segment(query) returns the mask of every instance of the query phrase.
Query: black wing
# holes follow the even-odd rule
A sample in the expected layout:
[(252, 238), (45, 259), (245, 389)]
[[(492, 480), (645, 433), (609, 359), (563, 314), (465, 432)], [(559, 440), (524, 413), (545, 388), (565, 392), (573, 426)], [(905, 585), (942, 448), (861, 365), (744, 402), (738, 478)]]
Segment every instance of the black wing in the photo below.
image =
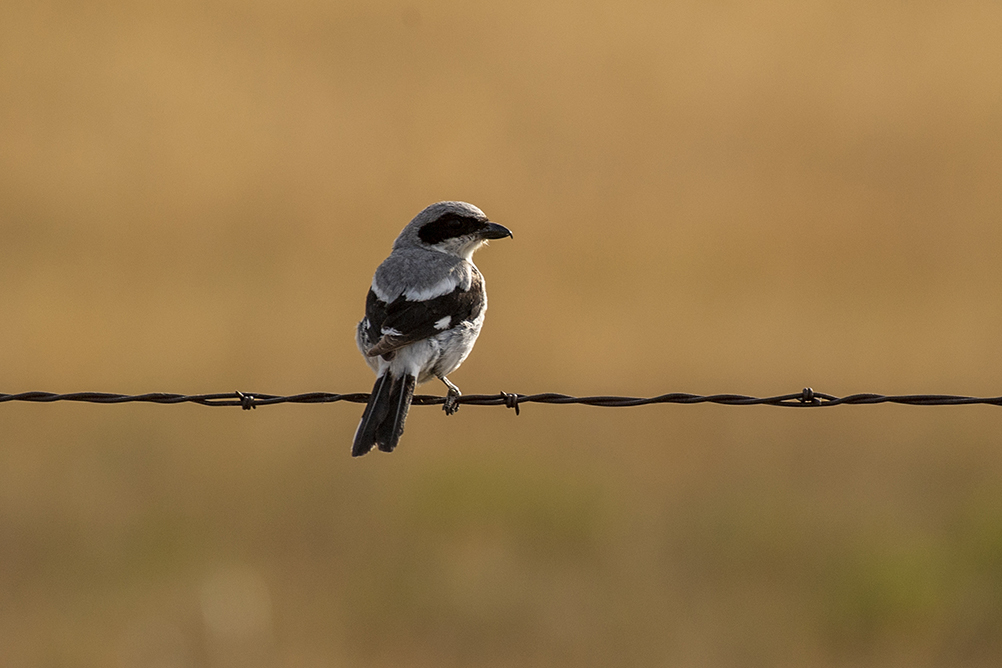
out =
[(380, 300), (371, 289), (367, 297), (366, 316), (369, 324), (368, 331), (369, 341), (378, 341), (368, 352), (369, 356), (382, 355), (389, 359), (394, 351), (408, 344), (424, 339), (451, 328), (464, 321), (474, 319), (482, 312), (485, 301), (482, 280), (478, 273), (474, 273), (469, 290), (456, 289), (444, 295), (424, 301), (408, 301), (402, 295), (388, 304)]

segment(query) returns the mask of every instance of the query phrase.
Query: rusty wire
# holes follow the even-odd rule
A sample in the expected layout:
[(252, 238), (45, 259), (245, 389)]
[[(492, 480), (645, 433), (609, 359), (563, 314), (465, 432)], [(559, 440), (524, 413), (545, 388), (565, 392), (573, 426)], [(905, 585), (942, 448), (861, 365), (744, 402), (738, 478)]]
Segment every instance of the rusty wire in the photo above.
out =
[[(802, 408), (847, 405), (866, 405), (888, 403), (919, 406), (946, 405), (1002, 405), (1002, 397), (976, 397), (938, 394), (886, 395), (871, 393), (854, 394), (840, 397), (805, 388), (800, 392), (769, 397), (754, 397), (736, 394), (699, 395), (684, 393), (670, 393), (652, 397), (600, 396), (577, 397), (556, 393), (522, 394), (508, 393), (463, 395), (457, 399), (460, 404), (487, 406), (505, 406), (519, 412), (520, 405), (528, 403), (561, 404), (580, 404), (605, 407), (625, 407), (655, 404), (693, 404), (708, 403), (733, 406), (764, 405)], [(166, 393), (128, 395), (98, 392), (84, 392), (61, 394), (46, 392), (0, 393), (0, 403), (17, 401), (41, 403), (64, 401), (115, 404), (132, 402), (166, 404), (193, 403), (206, 406), (239, 406), (246, 410), (262, 406), (286, 403), (329, 403), (336, 402), (367, 403), (369, 393), (342, 394), (315, 392), (285, 396), (238, 392), (188, 395)], [(442, 405), (445, 401), (445, 396), (417, 395), (413, 399), (414, 405)]]

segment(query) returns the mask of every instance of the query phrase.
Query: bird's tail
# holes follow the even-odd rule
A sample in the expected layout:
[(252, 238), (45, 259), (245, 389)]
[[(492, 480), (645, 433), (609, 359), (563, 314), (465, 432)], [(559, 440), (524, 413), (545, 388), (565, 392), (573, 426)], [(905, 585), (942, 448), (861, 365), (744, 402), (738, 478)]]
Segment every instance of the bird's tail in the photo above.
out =
[(360, 456), (366, 454), (376, 445), (383, 452), (392, 452), (396, 446), (403, 431), (404, 425), (415, 389), (416, 381), (413, 375), (407, 374), (397, 377), (387, 371), (377, 378), (354, 438), (352, 456)]

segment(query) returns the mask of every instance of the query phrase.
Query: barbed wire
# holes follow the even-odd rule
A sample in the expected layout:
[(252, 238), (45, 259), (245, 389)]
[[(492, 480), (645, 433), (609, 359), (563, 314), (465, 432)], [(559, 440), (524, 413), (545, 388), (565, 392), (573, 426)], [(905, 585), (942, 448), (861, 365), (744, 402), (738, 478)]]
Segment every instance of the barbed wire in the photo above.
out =
[[(520, 405), (530, 403), (557, 404), (579, 404), (604, 407), (629, 407), (656, 404), (693, 404), (708, 403), (733, 406), (764, 405), (801, 408), (846, 405), (869, 405), (887, 403), (920, 406), (947, 405), (989, 405), (1002, 406), (1002, 397), (978, 397), (936, 394), (888, 395), (860, 393), (840, 397), (815, 391), (808, 387), (799, 392), (769, 397), (755, 397), (737, 394), (700, 395), (685, 393), (672, 393), (649, 397), (610, 396), (606, 395), (578, 397), (556, 393), (523, 394), (511, 393), (461, 395), (458, 399), (459, 404), (487, 406), (505, 406), (519, 413)], [(366, 403), (370, 397), (368, 393), (345, 394), (314, 392), (286, 396), (239, 392), (186, 395), (161, 392), (131, 395), (96, 392), (82, 392), (62, 394), (35, 391), (12, 394), (0, 393), (0, 403), (16, 401), (42, 403), (65, 401), (112, 404), (135, 402), (165, 404), (193, 403), (206, 406), (241, 406), (245, 411), (263, 406), (287, 403), (308, 404), (341, 402)], [(415, 395), (412, 404), (417, 405), (444, 405), (445, 397), (430, 395)]]

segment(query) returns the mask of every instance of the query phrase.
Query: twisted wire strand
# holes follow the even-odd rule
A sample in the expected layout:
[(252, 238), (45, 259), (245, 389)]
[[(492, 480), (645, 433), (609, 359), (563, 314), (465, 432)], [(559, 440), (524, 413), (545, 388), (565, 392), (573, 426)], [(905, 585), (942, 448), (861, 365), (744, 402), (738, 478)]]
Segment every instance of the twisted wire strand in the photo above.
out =
[[(978, 397), (937, 394), (885, 395), (873, 393), (860, 393), (840, 397), (804, 388), (801, 392), (767, 397), (755, 397), (737, 394), (700, 395), (685, 393), (671, 393), (650, 397), (611, 396), (607, 395), (577, 397), (558, 393), (521, 394), (501, 392), (497, 394), (471, 394), (458, 397), (459, 404), (487, 406), (505, 406), (519, 412), (520, 405), (528, 403), (559, 404), (579, 404), (604, 407), (627, 407), (657, 404), (693, 404), (708, 403), (733, 406), (764, 405), (802, 408), (847, 405), (868, 405), (886, 403), (921, 406), (946, 405), (989, 405), (1002, 406), (1002, 397)], [(268, 405), (288, 403), (331, 403), (336, 402), (367, 403), (369, 393), (353, 393), (345, 394), (314, 392), (284, 396), (267, 394), (237, 392), (187, 395), (161, 392), (132, 395), (97, 392), (82, 392), (62, 394), (35, 391), (12, 394), (0, 393), (0, 403), (19, 401), (23, 402), (46, 403), (64, 401), (114, 404), (134, 402), (164, 404), (193, 403), (206, 406), (239, 406), (246, 410)], [(447, 398), (433, 395), (416, 395), (413, 399), (414, 405), (442, 405)]]

